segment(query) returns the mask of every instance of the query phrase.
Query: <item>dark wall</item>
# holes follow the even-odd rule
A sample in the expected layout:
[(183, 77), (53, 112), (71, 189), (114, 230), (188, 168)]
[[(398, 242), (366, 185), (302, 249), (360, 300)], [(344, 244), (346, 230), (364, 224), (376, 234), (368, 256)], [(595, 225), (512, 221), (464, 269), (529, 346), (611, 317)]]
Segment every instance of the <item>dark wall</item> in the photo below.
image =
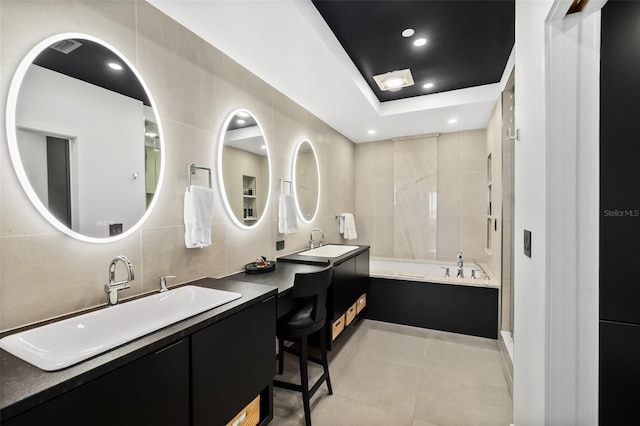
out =
[(640, 207), (640, 1), (609, 1), (602, 10), (600, 114), (600, 322), (599, 421), (601, 425), (640, 425), (640, 324)]

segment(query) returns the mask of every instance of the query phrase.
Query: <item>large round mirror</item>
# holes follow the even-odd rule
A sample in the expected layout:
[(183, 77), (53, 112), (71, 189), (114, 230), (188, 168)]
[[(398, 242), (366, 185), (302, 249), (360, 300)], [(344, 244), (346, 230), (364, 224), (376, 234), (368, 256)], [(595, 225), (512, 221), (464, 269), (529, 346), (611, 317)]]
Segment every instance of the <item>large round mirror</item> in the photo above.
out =
[(308, 223), (313, 221), (318, 211), (320, 196), (320, 178), (318, 162), (315, 150), (310, 141), (303, 139), (297, 144), (293, 158), (293, 189), (299, 216), (303, 222)]
[(7, 108), (7, 133), (11, 159), (22, 186), (32, 202), (46, 219), (64, 233), (84, 241), (104, 243), (121, 239), (135, 231), (148, 216), (156, 201), (161, 184), (164, 163), (162, 131), (154, 103), (140, 75), (124, 56), (103, 41), (85, 34), (67, 33), (48, 38), (33, 48), (20, 64), (10, 86)]
[(232, 220), (241, 228), (248, 229), (258, 225), (264, 217), (270, 194), (271, 170), (268, 146), (264, 133), (256, 117), (249, 111), (242, 109), (238, 109), (229, 114), (224, 124), (220, 139), (218, 157), (218, 175), (224, 202), (228, 213)]

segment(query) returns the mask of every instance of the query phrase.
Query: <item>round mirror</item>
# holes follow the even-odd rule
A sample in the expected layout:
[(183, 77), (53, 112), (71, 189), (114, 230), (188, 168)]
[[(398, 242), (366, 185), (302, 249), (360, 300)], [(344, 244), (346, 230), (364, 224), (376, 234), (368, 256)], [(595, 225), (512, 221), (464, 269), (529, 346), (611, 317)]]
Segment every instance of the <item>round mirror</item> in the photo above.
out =
[(271, 170), (268, 146), (264, 133), (256, 117), (248, 111), (243, 109), (238, 109), (229, 114), (224, 124), (220, 139), (218, 157), (218, 173), (221, 190), (227, 211), (232, 220), (241, 228), (248, 229), (257, 225), (264, 218), (270, 195)]
[(62, 232), (83, 241), (104, 243), (121, 239), (135, 231), (151, 212), (161, 186), (164, 164), (162, 132), (155, 105), (140, 75), (123, 55), (103, 41), (85, 34), (67, 33), (48, 38), (33, 48), (20, 64), (10, 86), (7, 107), (7, 130), (10, 155), (21, 184), (33, 204), (48, 221)]
[(315, 150), (312, 144), (308, 140), (304, 139), (297, 144), (293, 158), (293, 189), (299, 216), (303, 222), (308, 223), (313, 221), (318, 211), (320, 198), (320, 176), (318, 162)]

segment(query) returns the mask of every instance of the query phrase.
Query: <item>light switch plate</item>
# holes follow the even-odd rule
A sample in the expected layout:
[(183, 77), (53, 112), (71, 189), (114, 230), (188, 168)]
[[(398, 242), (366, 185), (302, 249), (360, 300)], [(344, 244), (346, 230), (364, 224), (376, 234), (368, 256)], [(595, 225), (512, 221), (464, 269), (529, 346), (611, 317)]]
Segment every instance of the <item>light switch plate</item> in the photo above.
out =
[(525, 229), (524, 232), (524, 254), (529, 257), (531, 258), (532, 254), (531, 253), (532, 235), (531, 231)]

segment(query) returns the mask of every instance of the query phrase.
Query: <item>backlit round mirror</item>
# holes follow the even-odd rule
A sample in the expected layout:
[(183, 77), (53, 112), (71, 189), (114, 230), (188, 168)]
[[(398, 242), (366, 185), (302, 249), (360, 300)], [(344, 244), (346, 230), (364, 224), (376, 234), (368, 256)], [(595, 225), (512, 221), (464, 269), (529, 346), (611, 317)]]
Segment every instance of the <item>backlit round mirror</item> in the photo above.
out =
[(61, 231), (83, 241), (103, 243), (121, 239), (135, 231), (149, 215), (156, 201), (161, 185), (164, 166), (164, 144), (156, 107), (140, 75), (126, 58), (107, 43), (86, 34), (66, 33), (51, 37), (36, 45), (21, 62), (11, 83), (7, 105), (7, 134), (11, 158), (21, 184), (33, 204), (48, 221)]
[(258, 225), (265, 216), (265, 209), (268, 204), (270, 194), (271, 170), (268, 146), (263, 130), (256, 117), (249, 111), (242, 109), (238, 109), (229, 114), (224, 124), (220, 139), (218, 157), (218, 175), (224, 202), (228, 213), (232, 220), (241, 228), (248, 229)]
[(318, 211), (320, 196), (320, 178), (318, 162), (315, 150), (310, 141), (303, 139), (296, 146), (293, 158), (293, 189), (299, 216), (303, 222), (308, 223), (313, 221)]

